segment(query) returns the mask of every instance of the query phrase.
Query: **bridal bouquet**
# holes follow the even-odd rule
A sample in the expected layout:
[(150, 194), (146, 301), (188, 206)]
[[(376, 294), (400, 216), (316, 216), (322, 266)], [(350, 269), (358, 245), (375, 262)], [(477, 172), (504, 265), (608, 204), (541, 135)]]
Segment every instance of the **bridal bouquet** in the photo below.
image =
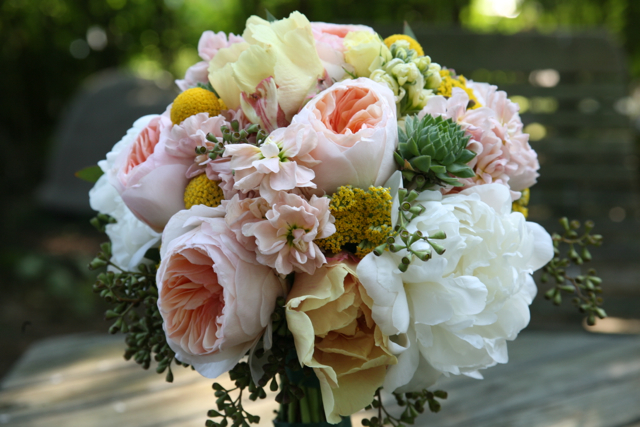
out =
[[(545, 295), (559, 304), (562, 292), (577, 292), (578, 305), (592, 320), (605, 314), (599, 306), (600, 279), (592, 271), (576, 279), (564, 275), (566, 265), (590, 260), (586, 245), (600, 243), (601, 236), (577, 233), (580, 224), (563, 220), (565, 235), (551, 237), (540, 225), (526, 220), (529, 190), (536, 182), (539, 166), (535, 151), (530, 147), (515, 103), (493, 85), (471, 81), (432, 61), (409, 31), (383, 39), (367, 26), (313, 23), (297, 11), (281, 21), (250, 16), (242, 36), (206, 31), (197, 46), (202, 61), (192, 66), (177, 84), (181, 92), (163, 114), (141, 117), (99, 165), (97, 182), (90, 193), (91, 205), (100, 214), (92, 221), (111, 238), (90, 266), (106, 268), (93, 288), (114, 307), (105, 316), (114, 321), (110, 331), (127, 333), (125, 355), (148, 368), (153, 359), (171, 382), (173, 364), (189, 366), (210, 379), (229, 371), (238, 389), (228, 390), (215, 382), (216, 408), (210, 411), (207, 425), (242, 426), (260, 421), (242, 406), (243, 391), (250, 399), (265, 398), (269, 389), (281, 405), (275, 423), (348, 423), (348, 416), (366, 407), (374, 407), (379, 415), (363, 421), (366, 426), (411, 423), (426, 407), (436, 412), (446, 392), (428, 390), (440, 376), (463, 375), (481, 380), (482, 370), (507, 361), (507, 346), (529, 322), (529, 306), (537, 291), (531, 273), (543, 267), (558, 283)], [(394, 394), (404, 412), (395, 415), (384, 408), (380, 390)], [(560, 257), (559, 243), (570, 244), (568, 258)]]

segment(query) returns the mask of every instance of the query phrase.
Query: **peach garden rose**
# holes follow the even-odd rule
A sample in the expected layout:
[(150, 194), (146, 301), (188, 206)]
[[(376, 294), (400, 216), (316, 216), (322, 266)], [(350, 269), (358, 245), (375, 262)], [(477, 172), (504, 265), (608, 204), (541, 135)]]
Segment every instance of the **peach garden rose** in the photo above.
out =
[(318, 143), (309, 155), (321, 163), (312, 168), (315, 173), (314, 182), (320, 190), (329, 194), (335, 192), (339, 186), (348, 184), (361, 188), (367, 188), (372, 185), (381, 186), (396, 169), (392, 154), (397, 144), (397, 120), (394, 96), (390, 89), (369, 79), (362, 78), (337, 83), (314, 98), (294, 117), (292, 125), (302, 124), (312, 128), (318, 135)]
[(236, 239), (235, 233), (228, 227), (224, 219), (224, 209), (197, 205), (189, 210), (184, 210), (175, 215), (164, 230), (161, 251), (161, 262), (157, 274), (157, 284), (159, 292), (158, 305), (164, 321), (164, 328), (169, 346), (175, 351), (178, 360), (190, 364), (205, 377), (214, 378), (232, 368), (261, 336), (270, 320), (277, 297), (283, 294), (282, 284), (271, 268), (259, 263), (254, 252), (246, 250)]

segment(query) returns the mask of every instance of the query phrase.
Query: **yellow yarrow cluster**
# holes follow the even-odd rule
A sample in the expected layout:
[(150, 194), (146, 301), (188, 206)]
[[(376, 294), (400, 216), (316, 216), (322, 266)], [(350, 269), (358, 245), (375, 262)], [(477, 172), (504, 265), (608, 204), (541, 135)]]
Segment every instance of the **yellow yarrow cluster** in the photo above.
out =
[(389, 48), (398, 40), (404, 40), (410, 43), (410, 49), (416, 50), (417, 56), (424, 56), (424, 51), (422, 47), (416, 40), (409, 36), (401, 34), (398, 34), (387, 37), (384, 41), (385, 45)]
[(191, 88), (178, 95), (174, 101), (171, 108), (171, 120), (174, 125), (180, 124), (187, 118), (196, 114), (206, 112), (212, 117), (219, 115), (219, 113), (227, 108), (223, 101), (216, 96), (213, 92), (202, 88)]
[(319, 247), (329, 252), (338, 253), (347, 245), (356, 245), (355, 255), (362, 258), (378, 246), (383, 243), (391, 231), (391, 211), (392, 199), (388, 188), (370, 186), (368, 190), (347, 186), (343, 186), (331, 197), (330, 210), (335, 219), (336, 232), (328, 238), (315, 241)]
[(217, 182), (207, 178), (206, 174), (200, 174), (190, 180), (185, 190), (184, 197), (184, 201), (186, 209), (190, 209), (193, 205), (204, 205), (210, 207), (216, 207), (220, 205), (223, 198), (223, 193)]
[(524, 190), (523, 189), (521, 198), (512, 203), (512, 212), (519, 212), (523, 214), (526, 219), (528, 216), (528, 206), (530, 198), (530, 191), (528, 188)]
[(436, 92), (437, 95), (441, 95), (447, 98), (451, 97), (453, 88), (455, 87), (463, 89), (468, 95), (471, 102), (469, 109), (475, 109), (481, 107), (471, 88), (467, 87), (466, 83), (467, 81), (465, 77), (461, 75), (457, 76), (453, 75), (449, 69), (439, 70), (442, 81)]

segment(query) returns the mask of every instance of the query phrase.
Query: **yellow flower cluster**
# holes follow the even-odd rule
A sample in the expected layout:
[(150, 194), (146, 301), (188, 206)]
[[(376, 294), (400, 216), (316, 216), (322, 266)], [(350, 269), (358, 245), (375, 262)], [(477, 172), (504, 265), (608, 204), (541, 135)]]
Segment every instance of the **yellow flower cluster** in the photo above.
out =
[(216, 207), (220, 205), (223, 198), (223, 192), (216, 181), (209, 180), (205, 174), (200, 174), (190, 180), (185, 190), (184, 197), (184, 201), (186, 209), (190, 209), (193, 205), (204, 205), (210, 207)]
[(481, 106), (474, 94), (472, 89), (466, 86), (467, 79), (462, 75), (458, 76), (452, 75), (451, 71), (447, 69), (439, 70), (442, 81), (436, 92), (437, 95), (441, 95), (447, 98), (451, 97), (453, 88), (455, 87), (463, 89), (468, 95), (471, 102), (469, 109), (475, 109), (481, 107)]
[(206, 112), (212, 117), (219, 115), (221, 111), (227, 109), (223, 101), (216, 96), (213, 92), (202, 88), (191, 88), (178, 95), (174, 101), (171, 108), (171, 120), (174, 125), (180, 124), (187, 118), (196, 114)]
[(336, 232), (329, 237), (315, 241), (319, 247), (329, 252), (338, 253), (348, 245), (354, 245), (348, 248), (353, 251), (355, 246), (355, 255), (362, 258), (382, 243), (391, 232), (391, 211), (392, 199), (388, 188), (370, 186), (368, 190), (347, 186), (343, 186), (331, 197), (330, 210), (335, 219)]
[(416, 40), (411, 37), (407, 35), (401, 34), (398, 34), (387, 37), (384, 41), (385, 45), (389, 48), (398, 40), (404, 40), (410, 43), (410, 49), (416, 50), (417, 56), (424, 56), (424, 51), (422, 47)]
[(528, 206), (530, 198), (530, 191), (528, 188), (524, 190), (523, 189), (521, 198), (512, 203), (512, 212), (519, 212), (523, 214), (526, 219), (528, 216)]

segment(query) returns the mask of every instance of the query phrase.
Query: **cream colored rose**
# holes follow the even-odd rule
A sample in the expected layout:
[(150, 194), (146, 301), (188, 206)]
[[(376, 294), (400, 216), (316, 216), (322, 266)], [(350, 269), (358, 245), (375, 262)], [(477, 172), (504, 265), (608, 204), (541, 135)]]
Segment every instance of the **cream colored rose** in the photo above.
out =
[(358, 77), (369, 77), (372, 71), (380, 67), (381, 64), (392, 59), (391, 53), (378, 34), (365, 31), (357, 31), (348, 33), (344, 39), (345, 55), (345, 60), (354, 67)]
[(236, 109), (240, 107), (240, 93), (253, 94), (260, 82), (269, 77), (273, 77), (278, 88), (276, 100), (289, 120), (300, 108), (308, 92), (324, 74), (324, 68), (315, 48), (315, 42), (310, 23), (305, 16), (294, 11), (289, 17), (271, 23), (256, 16), (248, 18), (243, 38), (247, 43), (237, 43), (225, 49), (220, 49), (211, 62), (209, 68), (209, 80), (229, 108)]
[(388, 366), (397, 363), (397, 359), (390, 353), (388, 336), (384, 336), (372, 319), (371, 308), (373, 303), (356, 276), (356, 263), (346, 260), (321, 267), (312, 275), (297, 272), (286, 306), (286, 315), (289, 328), (294, 337), (297, 354), (301, 364), (313, 368), (320, 382), (322, 396), (327, 422), (336, 423), (341, 421), (340, 416), (348, 416), (370, 404), (377, 389), (383, 384)]

